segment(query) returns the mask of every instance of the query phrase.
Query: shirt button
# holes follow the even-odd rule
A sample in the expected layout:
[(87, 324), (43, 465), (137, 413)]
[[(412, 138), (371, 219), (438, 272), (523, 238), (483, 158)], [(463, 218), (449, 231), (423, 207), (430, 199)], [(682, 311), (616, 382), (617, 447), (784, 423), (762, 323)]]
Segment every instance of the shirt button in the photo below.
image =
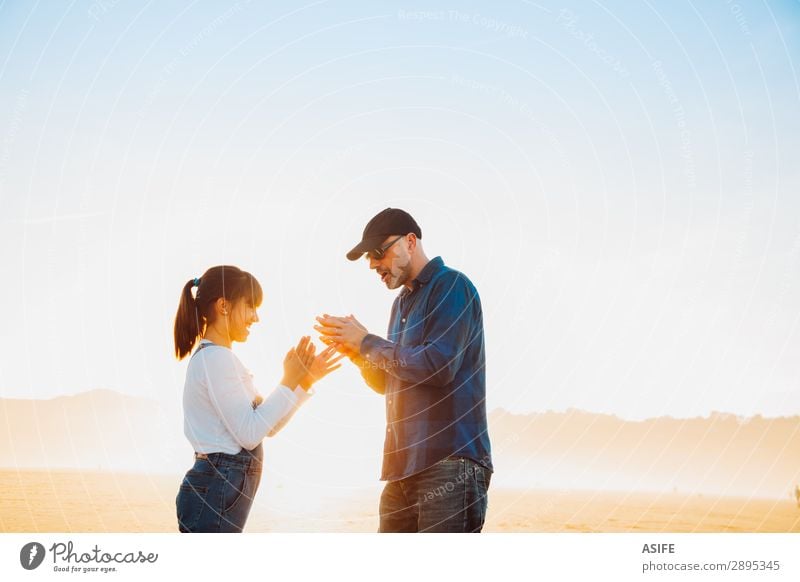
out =
[(402, 318), (401, 321), (403, 323), (407, 322), (406, 321), (406, 318)]
[(388, 404), (389, 404), (391, 405), (393, 401), (390, 399), (389, 401), (388, 399)]
[(391, 428), (387, 428), (387, 432), (391, 432)]

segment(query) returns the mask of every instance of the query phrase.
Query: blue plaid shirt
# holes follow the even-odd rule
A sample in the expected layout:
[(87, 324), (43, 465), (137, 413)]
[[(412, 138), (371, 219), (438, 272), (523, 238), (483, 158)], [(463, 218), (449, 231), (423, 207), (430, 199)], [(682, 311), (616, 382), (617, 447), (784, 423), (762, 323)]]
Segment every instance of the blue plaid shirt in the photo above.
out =
[(413, 282), (411, 291), (406, 286), (395, 300), (392, 308), (387, 340), (369, 333), (360, 347), (364, 362), (361, 369), (366, 382), (377, 392), (385, 394), (387, 425), (381, 480), (393, 481), (410, 476), (426, 469), (445, 458), (456, 455), (470, 458), (492, 470), (485, 401), (485, 347), (481, 304), (477, 290), (465, 275), (444, 265), (439, 256), (427, 264)]

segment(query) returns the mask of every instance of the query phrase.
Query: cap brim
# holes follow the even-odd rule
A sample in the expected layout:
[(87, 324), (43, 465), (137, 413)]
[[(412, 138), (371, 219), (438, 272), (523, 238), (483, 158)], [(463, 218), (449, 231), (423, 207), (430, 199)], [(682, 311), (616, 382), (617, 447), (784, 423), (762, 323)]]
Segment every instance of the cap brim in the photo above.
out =
[(357, 260), (363, 256), (367, 252), (377, 248), (382, 244), (386, 237), (383, 234), (375, 237), (371, 237), (363, 240), (347, 253), (348, 260), (353, 261)]

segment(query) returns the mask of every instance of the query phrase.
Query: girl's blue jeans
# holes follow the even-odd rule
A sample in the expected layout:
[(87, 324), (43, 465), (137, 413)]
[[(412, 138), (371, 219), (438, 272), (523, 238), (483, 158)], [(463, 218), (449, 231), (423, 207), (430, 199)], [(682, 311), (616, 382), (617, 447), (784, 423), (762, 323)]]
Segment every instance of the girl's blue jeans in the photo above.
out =
[(180, 533), (218, 532), (241, 533), (248, 517), (261, 477), (263, 457), (262, 444), (255, 448), (250, 451), (243, 449), (237, 454), (213, 453), (207, 455), (207, 459), (197, 458), (193, 466), (186, 474), (180, 486), (176, 501), (177, 516)]

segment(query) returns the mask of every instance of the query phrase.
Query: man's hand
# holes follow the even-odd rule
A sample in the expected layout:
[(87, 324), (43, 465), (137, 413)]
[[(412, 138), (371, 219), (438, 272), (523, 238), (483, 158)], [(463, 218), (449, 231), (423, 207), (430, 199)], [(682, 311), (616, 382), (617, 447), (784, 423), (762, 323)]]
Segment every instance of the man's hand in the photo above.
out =
[(336, 317), (325, 314), (315, 319), (320, 323), (313, 328), (320, 333), (320, 340), (327, 345), (336, 347), (337, 351), (346, 355), (352, 359), (360, 356), (360, 350), (363, 339), (369, 332), (352, 314), (347, 317)]
[(363, 367), (368, 361), (357, 352), (341, 344), (337, 344), (334, 340), (326, 336), (321, 336), (319, 339), (331, 349), (333, 349), (343, 357), (347, 357), (352, 363), (359, 367)]

